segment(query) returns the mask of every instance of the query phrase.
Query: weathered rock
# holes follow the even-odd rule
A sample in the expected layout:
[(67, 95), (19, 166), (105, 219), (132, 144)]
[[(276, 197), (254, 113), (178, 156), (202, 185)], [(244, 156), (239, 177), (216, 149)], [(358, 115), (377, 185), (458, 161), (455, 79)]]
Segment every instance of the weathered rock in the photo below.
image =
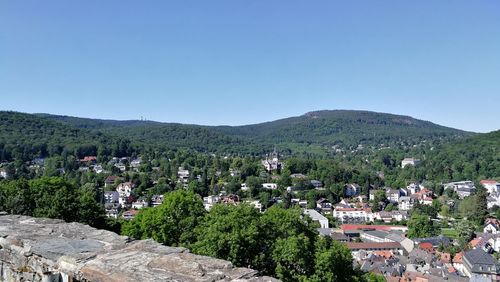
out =
[(194, 255), (184, 248), (167, 247), (150, 240), (144, 240), (132, 241), (127, 237), (103, 230), (99, 230), (79, 223), (66, 223), (60, 220), (11, 215), (0, 215), (0, 281), (67, 282), (74, 281), (109, 281), (114, 282), (145, 281), (278, 281), (273, 278), (259, 276), (257, 271), (251, 269), (234, 267), (230, 262), (203, 256)]

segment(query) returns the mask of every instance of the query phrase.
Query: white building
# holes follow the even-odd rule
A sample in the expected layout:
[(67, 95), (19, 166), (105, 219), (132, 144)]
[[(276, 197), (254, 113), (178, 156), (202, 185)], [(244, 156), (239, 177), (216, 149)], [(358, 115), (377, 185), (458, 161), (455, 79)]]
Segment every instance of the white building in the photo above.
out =
[(397, 203), (399, 202), (400, 194), (400, 190), (398, 189), (393, 189), (389, 188), (387, 189), (386, 190), (386, 197), (389, 202), (393, 203)]
[(272, 190), (277, 189), (277, 184), (275, 183), (263, 183), (262, 186), (265, 189), (270, 189)]
[(241, 185), (241, 189), (242, 191), (246, 191), (250, 190), (250, 187), (247, 186), (246, 183), (242, 183)]
[(129, 197), (131, 194), (133, 187), (132, 183), (130, 182), (124, 182), (126, 183), (121, 183), (117, 186), (116, 190), (119, 194), (120, 197)]
[(342, 222), (351, 220), (356, 219), (356, 220), (369, 221), (374, 221), (374, 215), (371, 210), (370, 208), (351, 208), (339, 207), (335, 207), (333, 214), (334, 218)]
[(184, 188), (186, 188), (188, 187), (189, 177), (190, 175), (189, 170), (184, 169), (183, 167), (179, 167), (178, 170), (177, 177), (178, 175), (178, 181), (182, 184)]
[(267, 159), (261, 161), (262, 164), (268, 172), (271, 172), (275, 170), (281, 170), (282, 166), (282, 164), (283, 163), (279, 162), (278, 154), (275, 149), (271, 156), (272, 157), (265, 158)]
[(119, 198), (119, 193), (116, 191), (108, 191), (104, 193), (104, 199), (105, 203), (114, 203), (118, 202)]
[(500, 206), (500, 193), (496, 192), (491, 192), (487, 198), (487, 208), (490, 209), (496, 206)]
[(448, 183), (443, 185), (445, 190), (450, 189), (454, 190), (458, 195), (460, 199), (462, 199), (469, 196), (475, 192), (476, 188), (473, 182), (471, 181), (460, 181), (458, 182), (454, 182)]
[(406, 187), (408, 189), (406, 189), (410, 195), (413, 194), (418, 193), (423, 187), (423, 186), (417, 183), (412, 183)]
[(398, 207), (399, 210), (402, 211), (406, 211), (411, 210), (414, 206), (415, 202), (414, 198), (404, 196), (399, 198)]
[(488, 192), (489, 194), (494, 193), (500, 193), (500, 183), (494, 180), (481, 180), (480, 183)]
[(412, 158), (404, 158), (401, 163), (401, 167), (403, 168), (409, 165), (412, 166), (416, 166), (420, 164), (420, 159)]
[(149, 203), (145, 200), (147, 199), (141, 198), (136, 201), (132, 203), (132, 208), (135, 209), (140, 209), (145, 208), (149, 206)]
[(329, 226), (328, 219), (319, 213), (315, 210), (311, 209), (305, 209), (303, 213), (308, 215), (313, 219), (311, 220), (319, 222), (320, 226), (320, 228), (329, 228)]
[(204, 197), (203, 200), (204, 207), (207, 211), (211, 211), (210, 210), (213, 206), (221, 201), (221, 199), (219, 196), (211, 195), (212, 196)]

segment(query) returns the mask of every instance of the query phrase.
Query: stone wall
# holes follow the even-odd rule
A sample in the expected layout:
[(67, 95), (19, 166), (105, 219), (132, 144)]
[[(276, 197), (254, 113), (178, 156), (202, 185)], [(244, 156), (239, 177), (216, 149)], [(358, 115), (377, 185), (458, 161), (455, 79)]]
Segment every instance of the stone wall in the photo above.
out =
[(60, 220), (11, 215), (0, 215), (0, 281), (41, 281), (45, 282), (96, 281), (124, 282), (133, 281), (269, 281), (278, 281), (272, 278), (258, 276), (258, 272), (252, 269), (235, 267), (229, 262), (223, 260), (191, 254), (188, 249), (163, 246), (151, 240), (139, 240), (135, 241), (108, 231), (100, 230), (78, 223), (66, 223)]

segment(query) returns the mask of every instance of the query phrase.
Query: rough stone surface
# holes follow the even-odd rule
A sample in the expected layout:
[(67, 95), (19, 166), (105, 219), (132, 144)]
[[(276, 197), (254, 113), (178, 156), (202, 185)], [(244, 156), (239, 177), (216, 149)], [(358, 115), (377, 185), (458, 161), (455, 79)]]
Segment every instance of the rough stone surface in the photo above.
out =
[(66, 223), (60, 220), (11, 215), (0, 215), (0, 281), (67, 282), (74, 281), (108, 281), (113, 282), (148, 281), (278, 281), (273, 278), (259, 276), (257, 271), (251, 269), (234, 267), (231, 263), (226, 261), (192, 254), (185, 248), (166, 247), (151, 240), (143, 240), (133, 241), (127, 237), (103, 230), (99, 230), (79, 223)]

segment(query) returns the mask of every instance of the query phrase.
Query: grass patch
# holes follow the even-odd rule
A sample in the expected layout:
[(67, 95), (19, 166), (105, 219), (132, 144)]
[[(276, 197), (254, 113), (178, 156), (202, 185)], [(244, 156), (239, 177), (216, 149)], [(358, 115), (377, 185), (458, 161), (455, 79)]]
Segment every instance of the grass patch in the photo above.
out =
[(453, 238), (453, 239), (458, 237), (458, 234), (456, 230), (452, 228), (442, 228), (441, 230), (441, 234), (444, 236), (448, 237)]

